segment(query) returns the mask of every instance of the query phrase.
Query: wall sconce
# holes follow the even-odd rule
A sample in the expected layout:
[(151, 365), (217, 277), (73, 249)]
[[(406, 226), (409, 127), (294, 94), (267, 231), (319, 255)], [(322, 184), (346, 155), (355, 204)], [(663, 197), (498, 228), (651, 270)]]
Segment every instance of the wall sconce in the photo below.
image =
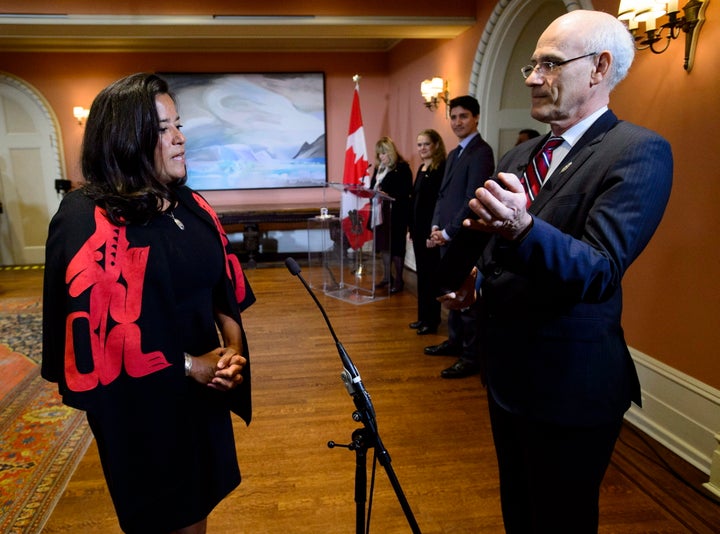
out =
[(440, 77), (432, 77), (434, 78), (424, 80), (421, 84), (421, 93), (425, 101), (424, 103), (427, 108), (432, 111), (437, 109), (441, 100), (446, 104), (446, 116), (449, 116), (449, 99), (448, 82)]
[(84, 107), (80, 106), (73, 106), (73, 115), (78, 122), (78, 124), (82, 126), (88, 117), (89, 115), (89, 109), (85, 109)]
[[(655, 0), (621, 0), (618, 12), (618, 19), (627, 21), (628, 28), (640, 46), (636, 45), (637, 50), (649, 49), (656, 54), (660, 54), (667, 50), (671, 41), (679, 37), (681, 31), (685, 33), (685, 48), (684, 67), (686, 71), (691, 71), (700, 28), (705, 19), (705, 11), (709, 0), (691, 0), (682, 8), (685, 16), (679, 17), (678, 0), (663, 2)], [(657, 19), (667, 14), (667, 22), (657, 28)], [(640, 22), (644, 22), (645, 34), (638, 34), (638, 27)], [(658, 43), (665, 38), (664, 46)]]

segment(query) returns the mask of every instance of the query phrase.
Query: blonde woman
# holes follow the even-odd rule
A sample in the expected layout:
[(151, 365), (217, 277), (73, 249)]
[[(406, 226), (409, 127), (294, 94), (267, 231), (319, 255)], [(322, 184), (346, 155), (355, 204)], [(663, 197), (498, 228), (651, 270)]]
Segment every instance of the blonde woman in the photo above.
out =
[(437, 270), (440, 259), (439, 247), (428, 247), (427, 242), (431, 234), (432, 219), (440, 187), (444, 174), (447, 155), (443, 139), (435, 129), (427, 129), (420, 132), (417, 137), (417, 150), (422, 162), (418, 168), (411, 197), (409, 224), (410, 237), (412, 241), (416, 264), (418, 309), (417, 321), (409, 324), (410, 328), (416, 329), (418, 335), (435, 334), (441, 319), (441, 306), (437, 298)]
[[(381, 137), (375, 145), (375, 168), (370, 186), (371, 188), (384, 193), (394, 199), (392, 202), (376, 202), (373, 207), (373, 215), (369, 222), (375, 229), (376, 251), (381, 252), (384, 271), (383, 279), (375, 287), (380, 288), (390, 285), (391, 295), (404, 289), (403, 272), (409, 218), (410, 198), (412, 187), (412, 173), (409, 165), (399, 153), (395, 144), (389, 137)], [(394, 267), (394, 277), (390, 270)]]

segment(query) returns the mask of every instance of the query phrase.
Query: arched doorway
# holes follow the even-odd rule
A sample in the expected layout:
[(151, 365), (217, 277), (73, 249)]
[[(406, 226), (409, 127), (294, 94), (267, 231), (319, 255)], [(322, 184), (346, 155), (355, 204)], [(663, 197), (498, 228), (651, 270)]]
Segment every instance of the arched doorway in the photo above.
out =
[(0, 73), (0, 201), (2, 208), (0, 215), (0, 265), (22, 265), (44, 263), (45, 244), (49, 222), (59, 205), (60, 198), (54, 187), (55, 179), (64, 179), (64, 168), (59, 131), (56, 118), (49, 105), (37, 90), (22, 80), (6, 73)]
[(499, 0), (486, 26), (477, 49), (469, 84), (469, 93), (478, 99), (481, 111), (479, 129), (482, 135), (492, 147), (498, 159), (514, 145), (520, 128), (533, 128), (543, 133), (549, 130), (547, 126), (530, 118), (530, 104), (529, 91), (524, 85), (520, 70), (528, 61), (534, 50), (538, 37), (551, 21), (566, 12), (578, 9), (593, 9), (591, 0), (558, 0), (542, 2), (535, 0)]

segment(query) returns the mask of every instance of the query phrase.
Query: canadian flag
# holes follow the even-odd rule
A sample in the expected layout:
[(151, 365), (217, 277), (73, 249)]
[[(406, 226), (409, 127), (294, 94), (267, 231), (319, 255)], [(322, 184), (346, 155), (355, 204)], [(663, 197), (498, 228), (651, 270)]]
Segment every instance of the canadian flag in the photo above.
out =
[(364, 194), (362, 188), (368, 188), (370, 183), (369, 168), (359, 97), (359, 77), (355, 76), (355, 83), (346, 148), (343, 178), (344, 189), (341, 198), (341, 221), (343, 230), (351, 248), (357, 250), (367, 241), (372, 240), (372, 231), (368, 230), (367, 224), (370, 213), (370, 195)]

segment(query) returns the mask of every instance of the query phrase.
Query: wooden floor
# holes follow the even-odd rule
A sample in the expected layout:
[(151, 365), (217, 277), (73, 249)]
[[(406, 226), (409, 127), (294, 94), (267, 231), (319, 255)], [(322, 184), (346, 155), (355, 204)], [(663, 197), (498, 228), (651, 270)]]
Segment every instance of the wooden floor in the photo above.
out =
[[(259, 300), (244, 316), (251, 347), (255, 413), (249, 429), (236, 420), (237, 451), (244, 481), (209, 517), (210, 534), (350, 533), (355, 531), (355, 453), (343, 448), (328, 449), (327, 442), (348, 443), (358, 425), (352, 418), (354, 406), (339, 377), (342, 365), (322, 316), (298, 279), (291, 276), (284, 267), (251, 269), (247, 273)], [(503, 533), (498, 497), (497, 469), (491, 440), (485, 393), (477, 377), (458, 380), (441, 380), (439, 371), (453, 362), (452, 358), (423, 356), (422, 347), (444, 340), (444, 330), (435, 336), (418, 336), (406, 326), (415, 319), (415, 298), (411, 288), (400, 295), (363, 305), (355, 305), (319, 294), (337, 334), (359, 370), (376, 409), (379, 434), (392, 459), (391, 465), (422, 533)], [(701, 485), (708, 477), (627, 425), (622, 433), (602, 489), (600, 533), (632, 534), (715, 533), (720, 532), (720, 505), (704, 496)], [(48, 533), (120, 533), (93, 443), (79, 466), (43, 532)], [(411, 532), (385, 470), (378, 465), (370, 531), (385, 534)], [(0, 271), (0, 298), (39, 293), (41, 271), (4, 271)]]

